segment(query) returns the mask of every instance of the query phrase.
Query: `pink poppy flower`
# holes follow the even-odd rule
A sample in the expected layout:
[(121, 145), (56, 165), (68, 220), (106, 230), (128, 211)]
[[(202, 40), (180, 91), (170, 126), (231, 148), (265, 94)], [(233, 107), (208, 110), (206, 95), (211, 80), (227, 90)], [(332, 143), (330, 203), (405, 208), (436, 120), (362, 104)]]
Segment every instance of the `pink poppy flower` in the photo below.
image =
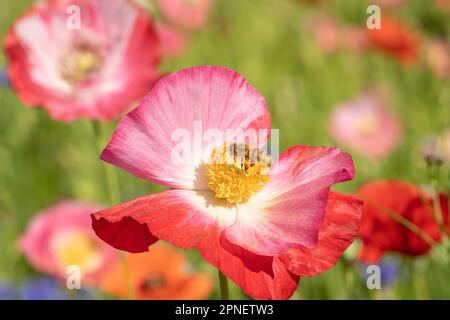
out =
[(390, 7), (397, 8), (405, 5), (406, 0), (372, 0), (371, 3), (387, 7)]
[(89, 213), (100, 209), (98, 206), (74, 201), (64, 201), (44, 210), (34, 217), (21, 239), (19, 245), (21, 250), (35, 269), (62, 279), (67, 279), (67, 266), (75, 265), (80, 268), (82, 277), (82, 284), (94, 284), (100, 281), (100, 277), (107, 267), (116, 260), (117, 251), (99, 240), (91, 229)]
[(313, 31), (316, 43), (327, 53), (333, 53), (339, 50), (347, 50), (355, 52), (361, 52), (368, 48), (368, 42), (364, 30), (356, 27), (346, 26), (339, 22), (334, 17), (323, 15), (314, 19), (313, 26)]
[(203, 26), (207, 21), (211, 7), (213, 3), (213, 0), (158, 0), (157, 3), (159, 8), (167, 20), (179, 26), (189, 29), (197, 29)]
[(161, 42), (161, 47), (163, 55), (167, 57), (177, 57), (182, 55), (186, 49), (186, 36), (181, 32), (175, 28), (167, 24), (161, 23), (157, 25), (157, 31), (159, 35)]
[(346, 27), (341, 30), (340, 39), (341, 47), (347, 50), (354, 52), (363, 52), (368, 49), (369, 45), (365, 32), (365, 31), (360, 28), (356, 27)]
[[(261, 299), (286, 299), (296, 290), (300, 275), (315, 275), (333, 266), (342, 253), (352, 241), (358, 229), (361, 203), (355, 198), (330, 191), (331, 185), (352, 179), (354, 174), (353, 162), (350, 156), (337, 148), (297, 146), (287, 149), (272, 164), (268, 156), (260, 153), (257, 146), (264, 143), (270, 128), (270, 116), (264, 99), (242, 76), (231, 70), (221, 67), (204, 66), (181, 70), (161, 79), (141, 104), (121, 121), (110, 142), (101, 155), (101, 159), (128, 171), (141, 178), (167, 186), (172, 190), (142, 197), (92, 215), (93, 228), (99, 237), (116, 248), (132, 252), (146, 251), (149, 246), (160, 238), (180, 247), (198, 249), (204, 258), (240, 286), (250, 296)], [(189, 161), (174, 161), (173, 154), (179, 144), (171, 139), (181, 128), (195, 138), (200, 124), (208, 139), (201, 145), (194, 143)], [(230, 153), (228, 146), (236, 146), (243, 133), (253, 131), (264, 132), (253, 149), (254, 140), (250, 137), (246, 141), (245, 154)], [(207, 135), (208, 129), (214, 129), (221, 133), (231, 131), (223, 135)], [(220, 161), (231, 154), (230, 161)]]
[(386, 107), (381, 97), (373, 93), (361, 95), (354, 100), (343, 104), (336, 107), (331, 116), (330, 131), (333, 138), (339, 143), (355, 151), (368, 156), (376, 158), (383, 158), (390, 154), (400, 141), (402, 134), (402, 126), (396, 115)]
[(313, 33), (316, 41), (320, 48), (322, 48), (325, 52), (330, 53), (337, 51), (340, 47), (340, 34), (342, 30), (341, 26), (334, 18), (326, 16), (321, 16), (314, 20), (313, 25)]
[(429, 66), (434, 73), (439, 77), (445, 79), (449, 77), (450, 73), (450, 47), (449, 43), (445, 40), (439, 39), (434, 39), (427, 42), (425, 50), (426, 52), (426, 61)]
[(74, 120), (82, 117), (105, 120), (119, 116), (133, 101), (140, 98), (148, 91), (159, 75), (157, 69), (160, 57), (159, 41), (151, 18), (142, 8), (127, 0), (49, 0), (36, 3), (31, 9), (15, 22), (7, 35), (4, 45), (9, 61), (8, 73), (12, 84), (19, 96), (26, 105), (44, 107), (54, 119), (66, 121)]
[(434, 0), (434, 4), (440, 9), (444, 10), (445, 11), (450, 11), (450, 2), (447, 0)]

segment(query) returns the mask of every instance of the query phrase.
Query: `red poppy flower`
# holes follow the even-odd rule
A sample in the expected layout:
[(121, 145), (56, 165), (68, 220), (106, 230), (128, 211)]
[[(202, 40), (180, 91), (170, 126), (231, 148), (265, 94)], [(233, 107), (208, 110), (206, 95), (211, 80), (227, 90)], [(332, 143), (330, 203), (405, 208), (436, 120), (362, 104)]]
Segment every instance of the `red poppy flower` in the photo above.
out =
[[(364, 202), (363, 211), (359, 233), (363, 243), (360, 255), (360, 259), (367, 262), (377, 262), (385, 252), (394, 252), (414, 256), (426, 254), (431, 248), (429, 243), (415, 232), (398, 221), (398, 217), (405, 219), (416, 226), (418, 230), (431, 240), (437, 242), (441, 240), (440, 228), (435, 218), (432, 200), (428, 196), (424, 195), (413, 185), (405, 182), (393, 180), (370, 182), (359, 189), (356, 193)], [(442, 194), (440, 198), (443, 220), (448, 227), (448, 197)]]
[(181, 253), (167, 245), (159, 243), (150, 248), (148, 252), (136, 254), (127, 254), (125, 258), (125, 266), (123, 261), (117, 261), (111, 268), (107, 270), (101, 280), (100, 287), (103, 291), (125, 299), (130, 297), (130, 293), (134, 295), (134, 298), (142, 300), (183, 300), (206, 299), (213, 289), (212, 279), (207, 274), (196, 274), (189, 271), (186, 258)]
[(368, 40), (372, 47), (380, 50), (395, 57), (405, 63), (411, 63), (417, 61), (419, 54), (419, 44), (420, 46), (418, 35), (412, 30), (399, 21), (391, 17), (388, 17), (384, 15), (381, 20), (381, 29), (367, 29)]
[[(337, 148), (294, 146), (283, 152), (273, 163), (256, 149), (243, 142), (246, 151), (241, 163), (229, 161), (229, 146), (236, 146), (242, 136), (238, 132), (263, 131), (265, 139), (270, 128), (270, 118), (264, 98), (238, 73), (222, 67), (196, 67), (179, 71), (161, 79), (139, 106), (122, 120), (108, 145), (103, 152), (101, 158), (142, 178), (168, 186), (171, 190), (143, 197), (97, 213), (92, 216), (94, 229), (99, 237), (117, 248), (133, 252), (143, 252), (159, 238), (181, 247), (198, 249), (204, 258), (243, 288), (248, 295), (256, 298), (286, 299), (297, 289), (299, 275), (314, 275), (331, 267), (353, 239), (358, 229), (361, 202), (352, 197), (330, 192), (330, 185), (352, 179), (354, 173), (353, 160)], [(173, 138), (180, 128), (195, 138), (199, 123), (208, 135), (208, 142), (190, 147), (189, 161), (174, 162), (173, 153), (179, 145)]]

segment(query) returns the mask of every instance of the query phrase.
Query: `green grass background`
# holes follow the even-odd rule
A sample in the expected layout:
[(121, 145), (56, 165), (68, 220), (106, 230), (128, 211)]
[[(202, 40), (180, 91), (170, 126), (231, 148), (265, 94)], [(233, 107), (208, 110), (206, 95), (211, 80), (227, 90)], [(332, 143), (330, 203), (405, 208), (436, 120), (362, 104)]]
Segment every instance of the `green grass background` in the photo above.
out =
[[(365, 25), (367, 2), (360, 0), (335, 0), (319, 8), (293, 0), (217, 0), (208, 26), (193, 34), (187, 51), (182, 57), (163, 62), (161, 71), (168, 72), (195, 65), (221, 65), (229, 67), (244, 75), (265, 97), (270, 108), (274, 128), (279, 128), (281, 149), (296, 144), (323, 145), (336, 145), (326, 131), (330, 113), (335, 104), (354, 98), (363, 89), (374, 86), (381, 86), (390, 89), (392, 108), (396, 110), (404, 123), (405, 131), (403, 142), (391, 156), (380, 164), (353, 153), (357, 172), (355, 180), (337, 187), (342, 192), (352, 192), (360, 184), (372, 179), (387, 178), (399, 178), (418, 183), (426, 183), (426, 169), (418, 151), (425, 135), (438, 132), (450, 126), (450, 82), (436, 78), (422, 63), (407, 68), (383, 54), (368, 53), (362, 55), (346, 52), (326, 56), (317, 46), (305, 25), (319, 10), (335, 15), (344, 23)], [(34, 272), (16, 249), (16, 241), (33, 214), (63, 198), (72, 198), (109, 204), (104, 169), (105, 164), (98, 160), (99, 148), (90, 122), (85, 119), (68, 124), (54, 121), (43, 110), (24, 107), (11, 89), (0, 88), (0, 279), (13, 281), (18, 284)], [(401, 259), (402, 276), (392, 287), (379, 291), (368, 291), (351, 259), (352, 253), (347, 253), (347, 258), (331, 270), (318, 277), (302, 279), (299, 289), (294, 298), (308, 299), (327, 298), (434, 298), (450, 298), (448, 267), (427, 258), (413, 260)], [(450, 39), (450, 16), (433, 6), (430, 0), (410, 0), (405, 7), (392, 13), (428, 36), (439, 35)], [(121, 170), (116, 170), (119, 175), (122, 201), (160, 190), (159, 186), (140, 180)], [(32, 1), (2, 0), (0, 4), (0, 40), (4, 38), (13, 21), (23, 13)], [(196, 266), (215, 275), (214, 270), (202, 262), (197, 252), (189, 252), (189, 257)], [(116, 124), (102, 124), (103, 137), (99, 144), (105, 145)], [(238, 288), (233, 286), (233, 298), (243, 297)], [(0, 53), (0, 66), (6, 63), (4, 55)]]

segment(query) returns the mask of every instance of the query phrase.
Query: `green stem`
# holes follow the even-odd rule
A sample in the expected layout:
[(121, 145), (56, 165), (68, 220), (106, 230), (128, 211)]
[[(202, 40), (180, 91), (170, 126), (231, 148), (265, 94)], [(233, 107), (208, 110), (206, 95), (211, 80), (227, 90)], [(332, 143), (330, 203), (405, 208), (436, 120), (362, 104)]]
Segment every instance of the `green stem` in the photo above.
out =
[(449, 262), (448, 260), (447, 253), (442, 251), (437, 245), (437, 244), (431, 236), (425, 232), (415, 224), (404, 217), (398, 213), (371, 200), (365, 197), (361, 197), (366, 203), (379, 210), (386, 215), (395, 221), (399, 223), (421, 238), (431, 246), (431, 247), (436, 248), (436, 251), (445, 262)]
[[(117, 175), (115, 169), (112, 165), (106, 164), (104, 167), (105, 171), (108, 193), (110, 205), (116, 205), (121, 202), (120, 189)], [(129, 268), (127, 263), (125, 254), (123, 252), (119, 252), (121, 264), (125, 275), (128, 294), (128, 299), (135, 299), (135, 294), (134, 289), (132, 285)], [(93, 129), (97, 144), (98, 150), (100, 153), (103, 149), (102, 136), (101, 124), (96, 121), (92, 121)]]
[(230, 300), (228, 282), (228, 280), (224, 274), (219, 270), (218, 271), (219, 282), (220, 290), (220, 295), (222, 300)]
[[(109, 198), (110, 205), (118, 205), (121, 201), (119, 184), (117, 174), (115, 168), (111, 165), (108, 164), (104, 166)], [(102, 140), (102, 135), (101, 124), (97, 121), (93, 120), (92, 122), (93, 129), (97, 144), (97, 148), (100, 153), (104, 146)]]
[(435, 219), (438, 224), (443, 239), (446, 239), (448, 235), (447, 232), (445, 224), (443, 218), (442, 207), (441, 209), (439, 194), (437, 182), (433, 183), (432, 184), (433, 190), (433, 194), (432, 199), (434, 215)]
[(398, 213), (371, 200), (365, 197), (361, 197), (364, 201), (373, 207), (380, 210), (383, 213), (392, 219), (404, 226), (411, 231), (417, 235), (421, 238), (431, 246), (437, 245), (434, 239), (416, 225)]
[(120, 203), (121, 201), (120, 192), (117, 174), (115, 169), (112, 165), (108, 164), (105, 167), (107, 181), (110, 199), (112, 205), (116, 205)]

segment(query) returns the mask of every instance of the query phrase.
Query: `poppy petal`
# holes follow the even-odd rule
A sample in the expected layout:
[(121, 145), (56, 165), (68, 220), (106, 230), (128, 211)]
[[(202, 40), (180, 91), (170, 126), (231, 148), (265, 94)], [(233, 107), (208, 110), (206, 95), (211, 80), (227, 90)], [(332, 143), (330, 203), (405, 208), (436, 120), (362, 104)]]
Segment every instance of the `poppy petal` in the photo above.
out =
[[(366, 262), (376, 262), (386, 252), (395, 252), (407, 255), (416, 256), (428, 253), (431, 248), (430, 242), (441, 242), (441, 237), (439, 225), (436, 221), (431, 197), (422, 193), (415, 185), (399, 180), (383, 180), (368, 183), (357, 190), (356, 195), (364, 201), (363, 211), (359, 235), (363, 243), (359, 258)], [(422, 233), (421, 237), (397, 220), (404, 219), (415, 225)], [(441, 209), (443, 216), (443, 221), (447, 223), (447, 212), (445, 196), (441, 196)]]
[(214, 135), (209, 144), (203, 141), (208, 132), (223, 135), (231, 129), (235, 132), (261, 128), (270, 129), (270, 118), (266, 104), (262, 96), (238, 73), (223, 67), (205, 66), (185, 69), (161, 78), (138, 107), (127, 115), (119, 124), (110, 142), (101, 155), (101, 159), (117, 166), (141, 178), (173, 188), (205, 190), (206, 185), (198, 185), (197, 177), (199, 165), (213, 143), (217, 143), (220, 139)]
[[(136, 254), (128, 254), (124, 256), (125, 259), (118, 261), (105, 272), (100, 283), (100, 288), (106, 293), (115, 295), (122, 298), (129, 298), (131, 288), (136, 299), (156, 300), (201, 299), (207, 298), (213, 289), (213, 283), (211, 277), (205, 274), (198, 274), (187, 270), (188, 262), (184, 255), (178, 250), (160, 241), (159, 243), (150, 247), (148, 252)], [(122, 281), (127, 278), (130, 281)]]
[(98, 219), (93, 214), (91, 215), (92, 221), (92, 226), (98, 237), (115, 248), (121, 250), (136, 253), (147, 251), (149, 246), (159, 240), (151, 234), (146, 224), (140, 223), (131, 217), (127, 216), (122, 217), (120, 220), (113, 222), (102, 217)]
[(121, 249), (131, 252), (138, 252), (147, 251), (148, 246), (156, 237), (168, 241), (177, 246), (184, 248), (188, 248), (200, 246), (201, 239), (200, 234), (207, 232), (219, 224), (231, 225), (235, 219), (235, 206), (220, 206), (220, 201), (215, 199), (212, 192), (201, 192), (177, 190), (170, 190), (142, 197), (96, 213), (92, 215), (93, 227), (99, 237), (113, 246), (119, 246), (123, 243), (127, 243)]
[(319, 229), (323, 220), (327, 204), (329, 190), (332, 184), (348, 180), (352, 178), (354, 174), (353, 162), (350, 156), (336, 148), (297, 146), (289, 149), (282, 153), (278, 161), (274, 163), (270, 182), (257, 194), (246, 203), (237, 205), (237, 220), (233, 225), (225, 230), (226, 237), (231, 242), (257, 254), (264, 255), (280, 255), (292, 248), (300, 246), (307, 248), (315, 247), (318, 241)]
[[(290, 272), (278, 257), (263, 256), (255, 254), (243, 248), (233, 244), (226, 239), (222, 232), (221, 240), (221, 244), (216, 243), (217, 249), (217, 254), (214, 258), (221, 271), (241, 287), (246, 294), (258, 299), (288, 299), (294, 292), (298, 286), (300, 277)], [(209, 261), (214, 265), (212, 260)]]
[(214, 198), (214, 192), (199, 192), (183, 190), (171, 190), (162, 193), (146, 196), (112, 208), (101, 211), (93, 215), (93, 220), (104, 219), (111, 223), (119, 221), (125, 217), (131, 217), (139, 223), (146, 223), (153, 235), (160, 239), (186, 249), (198, 249), (204, 258), (242, 288), (246, 294), (258, 299), (286, 299), (297, 289), (299, 277), (289, 272), (279, 258), (257, 255), (231, 243), (223, 235), (223, 229), (232, 224), (236, 217), (236, 210), (234, 206), (228, 206), (221, 200)]
[(342, 254), (353, 241), (358, 231), (361, 216), (362, 206), (362, 202), (357, 198), (330, 191), (327, 209), (324, 221), (319, 231), (319, 240), (317, 246), (311, 249), (301, 248), (291, 249), (280, 257), (282, 261), (291, 272), (303, 276), (315, 276), (335, 265), (337, 261)]

